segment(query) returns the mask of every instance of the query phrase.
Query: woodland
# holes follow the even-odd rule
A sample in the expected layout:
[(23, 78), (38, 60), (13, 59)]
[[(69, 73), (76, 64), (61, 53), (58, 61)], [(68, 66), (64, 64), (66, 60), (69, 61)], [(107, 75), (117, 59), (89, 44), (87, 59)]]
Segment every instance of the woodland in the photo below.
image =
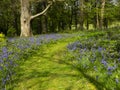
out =
[(120, 0), (0, 0), (0, 90), (120, 90)]

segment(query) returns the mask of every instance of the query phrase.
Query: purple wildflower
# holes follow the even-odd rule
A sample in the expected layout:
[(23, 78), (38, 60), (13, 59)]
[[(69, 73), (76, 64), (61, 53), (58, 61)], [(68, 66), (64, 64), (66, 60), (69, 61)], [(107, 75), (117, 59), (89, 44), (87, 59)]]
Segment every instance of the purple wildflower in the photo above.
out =
[(101, 62), (106, 68), (107, 64), (107, 63), (103, 58)]
[(3, 70), (3, 68), (4, 67), (0, 66), (0, 70)]
[(3, 86), (7, 83), (6, 82), (5, 78), (2, 78), (2, 82)]
[(107, 70), (109, 71), (111, 71), (115, 68), (111, 67), (108, 67)]
[(9, 53), (3, 53), (2, 57), (3, 59), (6, 58), (7, 59), (9, 55), (7, 54)]
[(115, 78), (116, 85), (117, 84), (119, 83), (119, 79), (117, 78)]
[(32, 36), (30, 39), (31, 43), (34, 43), (34, 38)]
[(104, 49), (102, 47), (98, 47), (98, 51), (100, 52)]
[(88, 48), (84, 48), (84, 51), (88, 50), (86, 49)]
[(120, 62), (120, 58), (118, 58), (119, 63)]
[(109, 67), (107, 68), (108, 74), (109, 75), (111, 75), (113, 70), (115, 69), (113, 67)]
[(3, 63), (3, 61), (0, 57), (0, 63)]
[(3, 47), (2, 50), (3, 53), (7, 53), (7, 47)]

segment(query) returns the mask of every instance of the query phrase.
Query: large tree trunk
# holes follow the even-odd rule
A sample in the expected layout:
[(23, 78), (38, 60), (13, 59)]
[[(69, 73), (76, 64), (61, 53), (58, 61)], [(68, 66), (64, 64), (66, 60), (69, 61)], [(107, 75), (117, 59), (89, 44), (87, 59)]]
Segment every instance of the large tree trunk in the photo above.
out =
[(21, 0), (21, 35), (19, 36), (24, 37), (32, 36), (32, 32), (30, 26), (30, 21), (35, 18), (39, 16), (44, 14), (48, 9), (51, 5), (53, 3), (51, 3), (41, 12), (35, 15), (31, 16), (30, 9), (30, 1), (28, 0)]
[(100, 24), (100, 28), (103, 29), (103, 25), (104, 13), (105, 1), (106, 0), (101, 0), (101, 4), (102, 2), (101, 7), (101, 13)]
[(32, 35), (32, 34), (30, 26), (30, 19), (31, 15), (30, 12), (29, 8), (30, 10), (30, 5), (29, 0), (21, 0), (21, 35), (19, 36), (23, 36), (27, 37)]

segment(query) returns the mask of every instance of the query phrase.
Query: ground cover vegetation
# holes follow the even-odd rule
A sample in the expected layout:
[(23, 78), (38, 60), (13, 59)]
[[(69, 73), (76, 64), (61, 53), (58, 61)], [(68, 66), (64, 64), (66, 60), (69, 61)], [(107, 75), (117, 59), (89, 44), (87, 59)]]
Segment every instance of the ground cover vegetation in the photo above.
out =
[[(41, 87), (39, 87), (29, 86), (30, 85), (35, 83), (35, 81), (30, 79), (28, 84), (28, 88), (25, 82), (29, 75), (31, 75), (32, 74), (28, 72), (33, 72), (32, 77), (33, 79), (38, 75), (37, 80), (39, 78), (43, 80), (44, 74), (46, 78), (48, 78), (47, 73), (43, 74), (43, 76), (38, 76), (41, 75), (41, 73), (33, 73), (35, 69), (35, 71), (41, 72), (41, 70), (38, 70), (39, 68), (43, 68), (44, 72), (49, 71), (50, 74), (52, 72), (61, 72), (59, 70), (62, 67), (61, 63), (67, 66), (62, 69), (63, 73), (65, 68), (75, 68), (72, 70), (76, 71), (72, 74), (78, 75), (78, 77), (76, 77), (75, 81), (70, 81), (75, 83), (77, 79), (80, 82), (77, 87), (74, 87), (73, 90), (79, 88), (83, 89), (88, 90), (91, 88), (93, 90), (99, 90), (103, 89), (108, 90), (119, 90), (119, 82), (120, 78), (119, 73), (120, 63), (119, 65), (120, 59), (120, 51), (119, 34), (120, 30), (117, 28), (113, 28), (115, 29), (110, 29), (105, 31), (101, 31), (97, 30), (91, 31), (78, 32), (70, 34), (51, 34), (32, 37), (26, 38), (10, 38), (6, 40), (8, 41), (3, 43), (5, 44), (1, 44), (1, 51), (0, 56), (1, 54), (0, 62), (1, 62), (0, 66), (1, 84), (1, 89), (13, 89), (17, 90), (26, 89), (36, 89)], [(56, 90), (60, 90), (56, 87), (58, 86), (52, 87), (53, 85), (50, 84), (49, 88), (53, 88)], [(87, 82), (89, 86), (86, 86), (81, 83), (86, 82)], [(67, 75), (63, 78), (64, 79), (68, 80), (72, 78), (71, 76), (67, 79), (65, 77), (67, 77)], [(47, 86), (42, 86), (41, 88), (45, 90), (46, 90)], [(59, 62), (60, 64), (56, 67), (56, 63), (52, 63), (54, 62)], [(20, 83), (19, 81), (19, 77), (21, 81), (22, 80), (26, 80)], [(49, 65), (46, 70), (46, 64), (47, 66), (49, 62), (50, 67)], [(31, 58), (30, 60), (31, 55), (37, 59)], [(42, 63), (37, 61), (42, 59)], [(65, 89), (65, 84), (61, 88)], [(58, 79), (60, 79), (61, 78), (56, 78), (56, 84)], [(38, 56), (35, 54), (39, 52)], [(81, 76), (84, 79), (80, 79)], [(64, 84), (64, 80), (60, 82), (63, 82)], [(69, 86), (69, 83), (66, 87)], [(50, 49), (49, 51), (49, 47), (51, 47)], [(65, 72), (69, 72), (69, 70), (67, 71)], [(44, 79), (43, 82), (48, 83), (44, 81)], [(43, 62), (43, 65), (39, 65), (42, 64)], [(55, 68), (59, 69), (57, 70)], [(50, 77), (52, 76), (51, 74)]]
[(0, 90), (120, 90), (120, 36), (120, 0), (0, 0)]
[(12, 84), (12, 80), (15, 75), (15, 71), (20, 62), (22, 62), (22, 58), (29, 57), (27, 56), (31, 55), (31, 51), (32, 53), (33, 51), (38, 49), (38, 47), (44, 44), (49, 43), (55, 42), (56, 40), (64, 38), (71, 37), (71, 35), (67, 34), (47, 34), (49, 35), (45, 34), (47, 35), (35, 36), (37, 37), (23, 38), (10, 38), (6, 39), (2, 42), (0, 44), (0, 82), (1, 82), (0, 86), (1, 90), (2, 88), (6, 88), (6, 84), (12, 85), (10, 84)]
[(109, 31), (102, 32), (98, 32), (98, 31), (93, 33), (89, 32), (91, 33), (88, 32), (89, 36), (85, 38), (85, 36), (83, 39), (79, 39), (76, 41), (72, 43), (67, 46), (68, 50), (68, 52), (66, 55), (67, 60), (70, 60), (72, 65), (76, 68), (88, 79), (93, 83), (94, 83), (99, 90), (104, 90), (102, 89), (109, 90), (119, 90), (120, 88), (120, 84), (119, 82), (120, 78), (119, 74), (120, 70), (119, 71), (120, 65), (120, 47), (119, 43), (120, 45), (119, 40), (120, 40), (119, 36), (120, 34), (117, 32), (120, 32), (119, 30), (107, 30)]

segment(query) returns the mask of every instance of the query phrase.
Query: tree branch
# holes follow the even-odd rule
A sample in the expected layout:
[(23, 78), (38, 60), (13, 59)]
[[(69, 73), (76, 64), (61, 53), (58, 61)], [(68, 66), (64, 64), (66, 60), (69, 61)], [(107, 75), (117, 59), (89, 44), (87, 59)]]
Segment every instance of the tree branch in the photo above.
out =
[(48, 6), (41, 12), (37, 14), (30, 17), (30, 19), (33, 19), (39, 16), (44, 14), (49, 8), (52, 4), (52, 1), (49, 5), (48, 3)]

